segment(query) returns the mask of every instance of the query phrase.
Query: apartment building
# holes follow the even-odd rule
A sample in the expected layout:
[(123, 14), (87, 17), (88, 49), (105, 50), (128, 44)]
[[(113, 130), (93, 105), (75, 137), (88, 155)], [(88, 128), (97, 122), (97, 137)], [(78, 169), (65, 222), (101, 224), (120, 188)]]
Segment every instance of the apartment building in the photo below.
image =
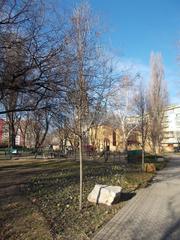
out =
[(163, 148), (164, 148), (170, 151), (176, 150), (179, 146), (180, 148), (180, 105), (176, 105), (172, 106), (169, 106), (165, 112), (163, 124), (164, 126), (164, 137), (162, 143)]

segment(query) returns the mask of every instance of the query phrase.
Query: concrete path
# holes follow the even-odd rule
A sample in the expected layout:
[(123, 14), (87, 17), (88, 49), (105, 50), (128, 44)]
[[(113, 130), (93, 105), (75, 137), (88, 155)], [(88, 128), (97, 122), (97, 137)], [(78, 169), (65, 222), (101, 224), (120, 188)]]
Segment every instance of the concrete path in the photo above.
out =
[(149, 187), (145, 189), (139, 191), (135, 197), (131, 199), (127, 205), (117, 213), (111, 221), (107, 223), (93, 239), (94, 240), (180, 240), (180, 157), (174, 155), (165, 169), (158, 174), (154, 180), (154, 183)]

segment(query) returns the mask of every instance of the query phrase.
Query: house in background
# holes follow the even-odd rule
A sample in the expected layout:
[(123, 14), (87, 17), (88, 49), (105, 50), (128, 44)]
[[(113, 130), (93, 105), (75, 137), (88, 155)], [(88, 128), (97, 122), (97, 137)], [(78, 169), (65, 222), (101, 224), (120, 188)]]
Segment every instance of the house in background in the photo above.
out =
[(105, 149), (107, 149), (111, 151), (119, 151), (122, 146), (121, 147), (122, 143), (121, 138), (118, 130), (114, 130), (110, 124), (103, 124), (91, 128), (89, 131), (89, 144), (94, 146), (97, 151), (102, 151)]
[[(90, 129), (89, 134), (89, 144), (94, 145), (97, 151), (102, 151), (105, 149), (107, 149), (114, 152), (115, 151), (123, 151), (123, 142), (122, 135), (120, 129), (114, 128), (109, 124), (104, 124), (97, 126)], [(138, 140), (138, 136), (136, 131), (134, 131), (131, 135), (128, 140), (128, 149), (136, 149), (140, 148), (140, 145)]]

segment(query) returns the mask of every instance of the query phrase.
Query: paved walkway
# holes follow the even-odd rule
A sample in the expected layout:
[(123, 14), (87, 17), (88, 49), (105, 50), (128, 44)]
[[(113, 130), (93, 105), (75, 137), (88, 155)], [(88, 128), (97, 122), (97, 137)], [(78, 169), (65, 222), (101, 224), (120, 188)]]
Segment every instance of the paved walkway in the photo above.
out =
[(180, 156), (173, 156), (169, 163), (167, 168), (160, 172), (154, 180), (154, 183), (149, 187), (145, 189), (139, 191), (137, 195), (129, 201), (127, 205), (117, 213), (111, 221), (107, 223), (93, 239), (94, 240), (180, 240)]

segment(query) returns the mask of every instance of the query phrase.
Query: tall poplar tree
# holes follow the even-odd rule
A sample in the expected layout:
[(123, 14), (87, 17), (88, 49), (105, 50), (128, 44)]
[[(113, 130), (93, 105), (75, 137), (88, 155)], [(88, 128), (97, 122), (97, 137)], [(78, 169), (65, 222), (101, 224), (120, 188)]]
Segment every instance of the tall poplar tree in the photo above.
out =
[(164, 76), (164, 69), (162, 61), (162, 57), (161, 53), (153, 53), (152, 51), (150, 61), (151, 66), (151, 70), (148, 95), (148, 102), (149, 124), (149, 138), (151, 145), (153, 153), (156, 154), (160, 152), (161, 148), (161, 143), (163, 139), (163, 121), (165, 109), (168, 103), (168, 93), (166, 84)]

